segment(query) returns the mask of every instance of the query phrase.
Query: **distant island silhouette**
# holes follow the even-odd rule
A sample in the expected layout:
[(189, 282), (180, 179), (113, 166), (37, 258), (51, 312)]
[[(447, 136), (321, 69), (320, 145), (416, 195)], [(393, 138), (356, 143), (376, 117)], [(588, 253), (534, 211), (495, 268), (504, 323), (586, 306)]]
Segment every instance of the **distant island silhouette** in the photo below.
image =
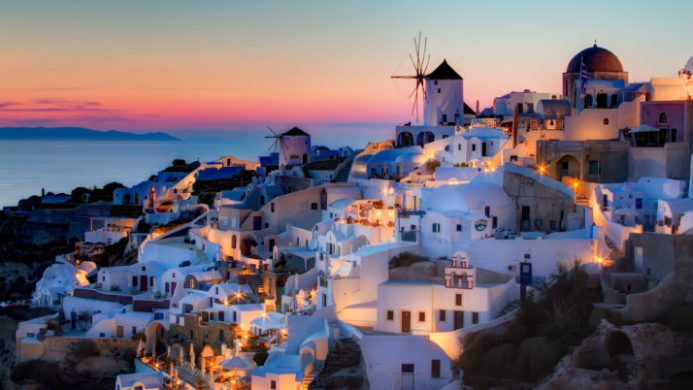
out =
[(103, 141), (181, 141), (180, 139), (163, 132), (151, 132), (139, 134), (135, 133), (113, 130), (102, 131), (79, 127), (0, 127), (0, 140), (80, 140)]

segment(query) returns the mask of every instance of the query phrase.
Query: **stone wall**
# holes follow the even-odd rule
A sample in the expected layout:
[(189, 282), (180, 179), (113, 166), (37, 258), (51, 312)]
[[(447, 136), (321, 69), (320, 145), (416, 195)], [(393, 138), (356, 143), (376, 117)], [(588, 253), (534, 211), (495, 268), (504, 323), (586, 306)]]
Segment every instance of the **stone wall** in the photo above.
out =
[(201, 321), (196, 314), (185, 314), (183, 325), (171, 324), (168, 335), (169, 344), (180, 342), (187, 343), (192, 341), (196, 352), (199, 356), (203, 348), (207, 345), (211, 346), (216, 354), (220, 354), (222, 341), (232, 348), (235, 333), (232, 325), (224, 322), (210, 321)]

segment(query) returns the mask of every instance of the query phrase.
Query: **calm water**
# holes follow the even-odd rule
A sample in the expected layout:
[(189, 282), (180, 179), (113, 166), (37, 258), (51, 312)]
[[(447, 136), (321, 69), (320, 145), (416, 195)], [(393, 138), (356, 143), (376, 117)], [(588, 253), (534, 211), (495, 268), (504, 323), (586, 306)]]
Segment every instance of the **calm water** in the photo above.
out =
[[(33, 195), (39, 195), (44, 187), (46, 192), (67, 193), (77, 186), (93, 187), (116, 181), (128, 186), (136, 184), (169, 165), (173, 159), (180, 158), (190, 161), (211, 161), (223, 155), (232, 155), (238, 158), (256, 161), (258, 156), (268, 154), (270, 141), (264, 138), (268, 131), (262, 130), (233, 133), (234, 140), (199, 142), (192, 141), (174, 142), (61, 141), (0, 141), (0, 206), (13, 206), (21, 199)], [(338, 126), (313, 132), (313, 145), (325, 145), (332, 148), (347, 145), (356, 149), (365, 147), (369, 141), (382, 140), (393, 136), (394, 128), (390, 126), (357, 125)]]
[(258, 137), (257, 141), (229, 142), (119, 142), (65, 141), (0, 141), (0, 206), (15, 205), (18, 200), (34, 194), (40, 194), (42, 188), (56, 193), (61, 192), (67, 193), (77, 186), (101, 186), (109, 182), (116, 181), (128, 185), (136, 184), (165, 167), (175, 158), (182, 158), (188, 161), (209, 161), (226, 154), (255, 161), (259, 154), (267, 154), (267, 144), (265, 138)]

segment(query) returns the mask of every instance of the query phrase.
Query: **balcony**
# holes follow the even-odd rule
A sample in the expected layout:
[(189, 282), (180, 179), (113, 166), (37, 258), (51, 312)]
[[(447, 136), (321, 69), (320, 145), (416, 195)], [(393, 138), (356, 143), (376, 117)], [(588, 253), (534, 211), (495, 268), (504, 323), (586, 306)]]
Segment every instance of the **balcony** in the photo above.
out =
[(421, 217), (425, 215), (426, 212), (423, 210), (399, 210), (398, 215), (401, 218), (408, 218), (412, 216), (417, 216)]
[(445, 285), (448, 289), (449, 288), (474, 289), (474, 281), (470, 278), (446, 278)]
[(418, 236), (418, 231), (416, 230), (412, 230), (408, 231), (404, 231), (400, 232), (401, 240), (401, 241), (408, 242), (413, 242), (413, 243), (417, 242)]

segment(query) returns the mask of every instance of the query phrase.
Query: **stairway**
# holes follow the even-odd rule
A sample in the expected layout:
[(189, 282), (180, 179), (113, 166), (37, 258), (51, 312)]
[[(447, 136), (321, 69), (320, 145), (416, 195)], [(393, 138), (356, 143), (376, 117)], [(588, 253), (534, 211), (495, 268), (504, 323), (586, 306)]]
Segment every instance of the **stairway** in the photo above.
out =
[(347, 182), (349, 174), (351, 170), (351, 166), (353, 162), (353, 158), (350, 157), (346, 159), (339, 164), (335, 170), (333, 174), (333, 182)]
[(516, 301), (509, 302), (501, 311), (498, 315), (497, 318), (501, 317), (509, 313), (518, 308), (519, 308), (520, 304), (519, 300), (514, 300)]
[(313, 369), (311, 371), (304, 375), (304, 376), (300, 389), (303, 390), (308, 390), (310, 385), (318, 374), (319, 373), (317, 370)]
[(264, 283), (262, 277), (258, 275), (255, 275), (251, 276), (247, 276), (246, 281), (253, 291), (259, 296), (264, 295), (265, 293)]

